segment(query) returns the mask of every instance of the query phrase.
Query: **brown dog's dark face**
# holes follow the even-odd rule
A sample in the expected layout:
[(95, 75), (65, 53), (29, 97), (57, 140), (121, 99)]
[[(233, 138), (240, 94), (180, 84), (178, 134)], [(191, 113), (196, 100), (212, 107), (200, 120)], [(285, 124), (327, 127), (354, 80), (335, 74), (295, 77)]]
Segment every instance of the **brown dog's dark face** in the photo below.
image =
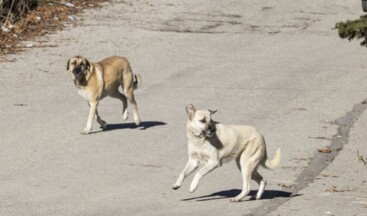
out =
[(67, 65), (67, 70), (72, 72), (72, 73), (75, 78), (75, 79), (80, 80), (88, 74), (86, 73), (90, 73), (90, 65), (89, 61), (85, 58), (80, 56), (76, 56), (69, 59)]

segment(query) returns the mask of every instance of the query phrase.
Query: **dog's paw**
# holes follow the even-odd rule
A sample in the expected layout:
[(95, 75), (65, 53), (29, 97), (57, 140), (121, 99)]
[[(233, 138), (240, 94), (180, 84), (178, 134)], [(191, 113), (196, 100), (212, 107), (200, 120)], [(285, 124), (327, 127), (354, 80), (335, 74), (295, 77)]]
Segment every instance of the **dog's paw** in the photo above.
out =
[(107, 128), (107, 123), (105, 121), (101, 121), (103, 122), (100, 122), (100, 128), (104, 130)]
[(198, 186), (191, 186), (189, 192), (192, 193), (196, 191), (197, 187)]
[(198, 186), (199, 181), (198, 180), (196, 175), (190, 185), (190, 191), (189, 189), (190, 193), (191, 193), (195, 192)]
[(135, 122), (136, 126), (139, 126), (141, 122), (142, 121), (138, 118), (139, 119), (135, 119)]
[(141, 122), (141, 120), (139, 116), (135, 111), (134, 114), (134, 121), (137, 127), (138, 126), (139, 126)]
[(171, 188), (174, 190), (176, 190), (180, 188), (182, 186), (176, 185), (175, 185)]
[(80, 134), (85, 135), (90, 134), (90, 130), (86, 129), (84, 129), (84, 130), (80, 132)]
[(247, 201), (251, 200), (251, 196), (247, 196), (243, 197), (242, 198), (240, 197), (235, 197), (230, 199), (230, 202), (238, 202)]
[(231, 198), (230, 201), (231, 202), (239, 202), (241, 201), (235, 198)]

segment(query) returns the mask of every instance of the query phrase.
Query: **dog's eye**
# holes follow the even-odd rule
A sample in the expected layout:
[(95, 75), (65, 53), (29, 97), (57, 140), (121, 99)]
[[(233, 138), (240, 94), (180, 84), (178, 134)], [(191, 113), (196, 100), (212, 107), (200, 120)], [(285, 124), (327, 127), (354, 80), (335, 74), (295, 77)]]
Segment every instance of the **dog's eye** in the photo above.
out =
[(199, 122), (206, 123), (206, 119), (204, 118), (198, 121), (201, 121)]

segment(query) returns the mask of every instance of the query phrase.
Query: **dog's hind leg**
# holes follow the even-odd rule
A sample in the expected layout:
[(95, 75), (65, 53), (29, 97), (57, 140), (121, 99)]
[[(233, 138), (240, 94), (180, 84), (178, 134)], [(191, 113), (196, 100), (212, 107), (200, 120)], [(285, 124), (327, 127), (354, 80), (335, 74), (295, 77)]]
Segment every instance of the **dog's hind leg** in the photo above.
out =
[(179, 175), (177, 180), (173, 187), (174, 190), (176, 190), (181, 187), (181, 185), (186, 176), (190, 175), (198, 166), (198, 164), (197, 160), (191, 159), (187, 162), (187, 163), (185, 167)]
[(265, 189), (266, 183), (266, 181), (262, 179), (264, 178), (259, 174), (257, 170), (255, 169), (252, 176), (252, 179), (258, 183), (259, 184), (259, 188), (257, 193), (256, 196), (256, 200), (259, 200), (261, 197)]
[(236, 164), (239, 170), (241, 171), (241, 166), (240, 162), (241, 154), (239, 157), (235, 158)]
[(141, 122), (140, 117), (138, 111), (137, 103), (136, 103), (134, 95), (133, 88), (132, 86), (126, 87), (128, 86), (124, 86), (124, 91), (126, 95), (127, 98), (132, 105), (133, 107), (134, 120), (136, 125), (138, 126), (140, 123)]
[[(259, 184), (259, 189), (256, 195), (256, 200), (259, 200), (261, 197), (264, 191), (266, 185), (266, 181), (262, 179), (264, 178), (257, 172), (257, 169), (255, 169), (253, 174), (252, 176), (252, 180), (253, 180)], [(236, 159), (236, 163), (238, 168), (241, 170), (240, 159), (240, 157), (239, 157), (237, 158)]]
[(127, 100), (126, 96), (119, 92), (117, 87), (116, 89), (111, 91), (109, 95), (111, 97), (119, 99), (122, 103), (122, 108), (123, 120), (127, 120), (128, 118), (128, 113), (127, 106), (128, 108)]
[(246, 152), (243, 152), (240, 157), (239, 160), (241, 171), (243, 179), (243, 185), (241, 193), (235, 197), (229, 200), (232, 202), (238, 202), (240, 201), (249, 194), (250, 190), (250, 182), (252, 178), (252, 175), (258, 163), (258, 162), (254, 156), (250, 158), (246, 155)]

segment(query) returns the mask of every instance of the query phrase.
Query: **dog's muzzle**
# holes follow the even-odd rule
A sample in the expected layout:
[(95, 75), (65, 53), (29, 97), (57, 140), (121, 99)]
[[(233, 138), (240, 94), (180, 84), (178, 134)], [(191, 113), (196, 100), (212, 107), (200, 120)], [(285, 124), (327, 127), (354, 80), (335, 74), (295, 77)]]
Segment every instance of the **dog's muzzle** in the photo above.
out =
[(79, 79), (82, 75), (83, 73), (81, 72), (83, 72), (81, 68), (82, 67), (77, 67), (73, 69), (73, 74), (75, 77), (75, 78)]
[(204, 132), (203, 133), (204, 136), (207, 137), (211, 137), (215, 134), (216, 130), (216, 128), (212, 126), (209, 126), (208, 130)]

